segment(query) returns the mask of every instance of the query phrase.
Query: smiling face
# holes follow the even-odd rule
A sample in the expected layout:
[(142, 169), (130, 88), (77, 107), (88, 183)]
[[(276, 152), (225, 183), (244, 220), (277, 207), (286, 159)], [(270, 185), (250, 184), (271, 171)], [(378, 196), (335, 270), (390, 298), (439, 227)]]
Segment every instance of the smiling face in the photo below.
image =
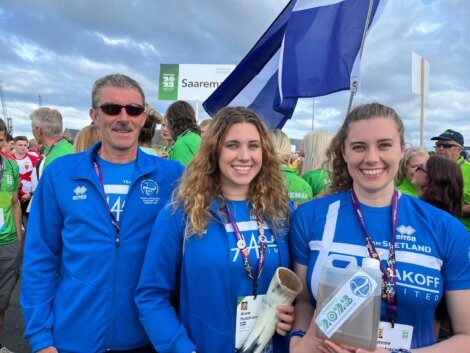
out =
[(386, 117), (378, 117), (369, 119), (357, 121), (350, 124), (343, 150), (343, 157), (347, 165), (348, 171), (353, 181), (353, 187), (358, 196), (363, 196), (363, 199), (370, 197), (376, 198), (381, 196), (388, 197), (394, 187), (393, 180), (398, 170), (399, 162), (403, 155), (404, 149), (401, 143), (396, 124), (392, 118)]
[(411, 182), (416, 172), (417, 167), (420, 165), (425, 163), (429, 157), (430, 156), (424, 156), (416, 155), (409, 160), (407, 165), (405, 168), (405, 175), (407, 179)]
[[(146, 117), (143, 113), (137, 116), (132, 116), (128, 115), (125, 109), (121, 109), (118, 115), (108, 115), (99, 108), (89, 110), (92, 119), (100, 128), (100, 134), (102, 142), (102, 147), (100, 152), (103, 158), (112, 162), (127, 162), (133, 160), (136, 156), (139, 131), (144, 124)], [(97, 106), (101, 106), (105, 104), (134, 105), (144, 106), (143, 98), (138, 90), (134, 89), (105, 86), (101, 90)]]
[(221, 187), (224, 195), (230, 199), (247, 199), (249, 190), (250, 184), (259, 172), (262, 165), (262, 149), (260, 135), (256, 127), (250, 123), (243, 122), (234, 124), (229, 128), (222, 140), (219, 154), (218, 163), (220, 174)]

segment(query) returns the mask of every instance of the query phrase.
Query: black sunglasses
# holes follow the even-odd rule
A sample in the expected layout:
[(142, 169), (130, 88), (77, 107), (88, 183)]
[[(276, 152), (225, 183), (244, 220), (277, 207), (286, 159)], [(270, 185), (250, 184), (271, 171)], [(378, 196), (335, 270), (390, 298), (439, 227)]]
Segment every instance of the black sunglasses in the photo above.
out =
[(438, 142), (435, 144), (435, 148), (444, 147), (442, 148), (448, 149), (452, 147), (459, 147), (461, 146), (449, 143), (444, 143)]
[(145, 110), (146, 109), (142, 106), (137, 104), (122, 105), (111, 103), (107, 103), (97, 107), (100, 109), (106, 114), (111, 116), (115, 116), (121, 113), (122, 108), (125, 108), (126, 113), (130, 116), (136, 117), (137, 116), (141, 115)]
[(422, 164), (420, 164), (420, 165), (416, 167), (416, 171), (421, 171), (427, 174), (428, 174), (428, 171), (424, 169), (424, 165)]

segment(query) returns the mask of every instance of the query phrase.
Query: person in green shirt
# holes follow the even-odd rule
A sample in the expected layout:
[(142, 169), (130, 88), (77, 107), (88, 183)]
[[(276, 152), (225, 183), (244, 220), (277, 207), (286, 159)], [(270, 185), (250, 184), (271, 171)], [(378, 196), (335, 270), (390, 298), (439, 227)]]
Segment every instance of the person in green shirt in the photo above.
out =
[(327, 151), (332, 139), (332, 135), (326, 131), (315, 131), (317, 132), (312, 132), (305, 136), (302, 143), (304, 150), (304, 160), (302, 168), (302, 177), (311, 187), (314, 197), (324, 192), (328, 188), (331, 183), (329, 172), (330, 168), (327, 163)]
[(64, 155), (73, 153), (73, 145), (63, 138), (62, 132), (63, 130), (62, 117), (59, 111), (45, 107), (41, 107), (32, 112), (30, 116), (32, 129), (32, 132), (36, 140), (45, 147), (44, 153), (45, 159), (41, 164), (43, 164), (42, 171), (56, 159)]
[(172, 138), (175, 142), (171, 149), (169, 151), (168, 159), (177, 161), (186, 166), (199, 151), (201, 143), (200, 131), (198, 127), (193, 107), (188, 103), (184, 101), (176, 101), (170, 105), (166, 112), (165, 117)]
[(281, 166), (280, 168), (284, 178), (285, 184), (288, 190), (290, 200), (296, 202), (301, 203), (307, 201), (312, 198), (312, 192), (311, 188), (306, 181), (299, 177), (295, 170), (288, 165), (291, 157), (291, 145), (290, 140), (286, 134), (280, 130), (273, 130), (270, 134), (271, 139), (277, 157)]
[(457, 163), (460, 167), (462, 172), (464, 187), (464, 194), (462, 212), (462, 216), (460, 219), (470, 233), (470, 163), (466, 161), (461, 154), (463, 150), (464, 142), (463, 135), (455, 130), (448, 129), (441, 134), (430, 139), (436, 141), (435, 148), (436, 154), (443, 156)]
[(411, 147), (406, 150), (400, 162), (399, 167), (397, 174), (395, 178), (395, 185), (397, 189), (403, 193), (414, 197), (418, 197), (418, 193), (414, 185), (412, 184), (414, 176), (418, 167), (426, 162), (429, 157), (429, 154), (426, 149), (419, 147)]
[[(0, 340), (2, 334), (3, 326), (5, 318), (5, 312), (9, 305), (11, 295), (16, 285), (19, 276), (21, 245), (22, 241), (21, 214), (21, 208), (18, 199), (19, 167), (16, 162), (0, 155)], [(3, 144), (6, 137), (6, 126), (3, 120), (0, 118), (0, 144)], [(0, 342), (0, 351), (10, 352), (6, 347), (2, 347), (1, 340)]]

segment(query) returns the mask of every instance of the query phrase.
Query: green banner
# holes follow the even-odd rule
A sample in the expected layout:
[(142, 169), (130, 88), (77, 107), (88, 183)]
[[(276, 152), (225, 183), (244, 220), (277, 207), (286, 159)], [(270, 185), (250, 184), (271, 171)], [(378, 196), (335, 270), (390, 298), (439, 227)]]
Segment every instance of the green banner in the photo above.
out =
[(159, 87), (158, 100), (178, 100), (178, 84), (179, 68), (179, 64), (161, 64), (160, 68)]

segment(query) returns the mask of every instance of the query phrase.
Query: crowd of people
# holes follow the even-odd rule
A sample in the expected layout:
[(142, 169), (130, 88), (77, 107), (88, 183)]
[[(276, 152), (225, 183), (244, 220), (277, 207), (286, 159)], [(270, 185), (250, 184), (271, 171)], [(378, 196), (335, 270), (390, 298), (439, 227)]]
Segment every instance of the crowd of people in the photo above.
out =
[[(33, 140), (20, 135), (8, 141), (5, 123), (0, 120), (0, 217), (0, 334), (10, 297), (22, 270), (21, 304), (26, 328), (24, 334), (34, 352), (102, 353), (107, 352), (214, 353), (239, 351), (263, 305), (273, 275), (279, 267), (292, 268), (304, 285), (294, 304), (277, 307), (276, 331), (263, 353), (363, 353), (367, 350), (316, 337), (315, 313), (320, 277), (326, 263), (334, 258), (351, 259), (360, 265), (368, 257), (380, 260), (382, 274), (380, 327), (388, 332), (389, 347), (378, 347), (374, 352), (470, 352), (470, 163), (464, 159), (464, 137), (450, 128), (435, 137), (435, 150), (431, 153), (422, 148), (405, 148), (403, 122), (392, 108), (375, 102), (352, 108), (335, 137), (325, 131), (315, 131), (304, 137), (298, 157), (293, 159), (289, 137), (279, 129), (269, 132), (255, 112), (243, 107), (227, 107), (198, 125), (193, 107), (185, 101), (175, 101), (162, 116), (145, 101), (145, 94), (139, 83), (126, 75), (112, 74), (96, 80), (91, 91), (90, 125), (81, 130), (72, 144), (63, 137), (62, 116), (57, 110), (41, 107), (30, 114)], [(153, 145), (157, 124), (161, 124), (161, 145)], [(12, 352), (0, 345), (0, 353)]]

